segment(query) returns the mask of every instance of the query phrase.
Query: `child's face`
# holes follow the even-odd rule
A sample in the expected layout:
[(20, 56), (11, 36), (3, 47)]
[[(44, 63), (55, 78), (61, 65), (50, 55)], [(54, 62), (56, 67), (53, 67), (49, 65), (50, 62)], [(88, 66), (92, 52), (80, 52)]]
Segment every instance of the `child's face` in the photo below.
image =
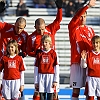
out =
[(11, 56), (15, 55), (15, 49), (16, 49), (14, 45), (11, 43), (10, 43), (7, 48), (8, 51), (10, 55), (13, 55)]
[(98, 41), (95, 40), (92, 44), (93, 44), (93, 47), (95, 51), (100, 51), (100, 41), (96, 40)]
[(49, 50), (51, 45), (49, 41), (45, 40), (44, 39), (43, 45), (43, 49), (47, 51), (48, 50)]

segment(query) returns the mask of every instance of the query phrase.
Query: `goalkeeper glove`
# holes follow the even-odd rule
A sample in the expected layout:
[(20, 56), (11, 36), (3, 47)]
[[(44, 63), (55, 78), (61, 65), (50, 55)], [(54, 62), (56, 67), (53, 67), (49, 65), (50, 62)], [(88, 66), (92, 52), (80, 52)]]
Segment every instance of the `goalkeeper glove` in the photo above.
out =
[(1, 1), (0, 2), (0, 13), (2, 13), (5, 9), (5, 2)]
[(56, 0), (55, 2), (58, 9), (62, 8), (63, 1), (61, 0)]

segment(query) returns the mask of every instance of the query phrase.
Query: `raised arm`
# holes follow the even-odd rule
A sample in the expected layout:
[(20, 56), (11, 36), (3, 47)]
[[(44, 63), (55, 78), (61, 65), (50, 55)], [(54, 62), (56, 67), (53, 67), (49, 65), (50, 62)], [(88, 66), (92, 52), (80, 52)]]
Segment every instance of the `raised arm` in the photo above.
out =
[(52, 30), (53, 33), (51, 34), (55, 34), (58, 29), (59, 31), (60, 27), (60, 23), (62, 20), (62, 2), (63, 4), (62, 0), (56, 0), (55, 2), (58, 9), (57, 10), (57, 14), (55, 19), (52, 23), (48, 25), (48, 28)]
[(69, 30), (73, 31), (72, 30), (72, 28), (74, 32), (74, 29), (78, 26), (80, 21), (79, 21), (82, 14), (84, 14), (88, 8), (95, 6), (96, 0), (90, 0), (88, 4), (85, 6), (79, 9), (74, 16), (70, 22), (68, 26)]
[(58, 11), (56, 17), (57, 21), (60, 23), (62, 19), (62, 5), (63, 1), (61, 0), (56, 0), (55, 3), (58, 9)]

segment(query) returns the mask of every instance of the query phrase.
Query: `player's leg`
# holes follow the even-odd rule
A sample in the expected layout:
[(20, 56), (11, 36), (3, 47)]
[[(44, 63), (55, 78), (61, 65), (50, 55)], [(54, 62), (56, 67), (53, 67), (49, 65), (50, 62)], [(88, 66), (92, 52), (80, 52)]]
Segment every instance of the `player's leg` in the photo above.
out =
[(100, 97), (97, 96), (97, 100), (100, 100)]
[(46, 75), (44, 74), (39, 74), (39, 88), (40, 100), (46, 100), (46, 87), (45, 89), (46, 85), (45, 87), (46, 79)]
[(88, 100), (94, 100), (94, 96), (88, 96)]
[[(98, 87), (97, 86), (97, 79), (94, 77), (87, 76), (87, 81), (88, 85), (87, 83), (88, 89), (88, 100), (94, 100), (94, 97), (98, 95), (98, 92), (96, 91)], [(99, 82), (99, 84), (100, 84), (100, 83)], [(96, 94), (96, 92), (97, 92), (97, 93)]]
[(2, 83), (2, 95), (4, 98), (2, 99), (9, 100), (11, 99), (11, 80), (4, 80), (3, 78)]
[(1, 89), (2, 91), (2, 84), (0, 87), (0, 100), (1, 100), (2, 96)]
[(40, 100), (46, 100), (46, 93), (40, 93)]
[(33, 100), (40, 100), (40, 93), (39, 92), (35, 90), (33, 97)]
[(83, 70), (85, 69), (81, 68), (79, 64), (72, 64), (71, 67), (70, 71), (71, 70), (70, 74), (71, 72), (70, 79), (70, 85), (73, 89), (72, 98), (72, 100), (79, 100), (78, 97), (79, 99), (80, 88), (82, 88), (84, 84), (83, 74)]
[(78, 97), (79, 97), (80, 89), (81, 88), (73, 88), (72, 99), (73, 100), (79, 100)]
[(22, 90), (21, 95), (18, 100), (24, 100), (24, 97), (23, 92)]
[(0, 100), (5, 100), (1, 92), (2, 92), (2, 85), (1, 83), (0, 92)]
[(53, 100), (53, 93), (47, 93), (47, 100)]
[(97, 96), (97, 100), (100, 100), (100, 78), (97, 78), (97, 92), (96, 90)]
[(86, 97), (86, 99), (84, 100), (88, 100), (88, 82), (86, 81), (85, 89), (84, 94)]
[(12, 99), (17, 100), (18, 100), (20, 91), (19, 92), (20, 84), (20, 79), (15, 79), (17, 80), (12, 80), (12, 85), (11, 83), (12, 90), (11, 88), (12, 94)]

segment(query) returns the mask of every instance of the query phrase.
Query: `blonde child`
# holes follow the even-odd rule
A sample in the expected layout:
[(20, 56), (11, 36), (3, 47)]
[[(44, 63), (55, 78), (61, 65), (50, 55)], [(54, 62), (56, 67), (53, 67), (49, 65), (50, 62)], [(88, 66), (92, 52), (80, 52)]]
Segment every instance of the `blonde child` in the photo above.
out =
[(34, 76), (35, 88), (38, 89), (39, 89), (40, 96), (40, 100), (46, 100), (46, 93), (47, 95), (47, 100), (53, 100), (53, 96), (54, 90), (55, 88), (57, 92), (58, 91), (59, 77), (59, 67), (57, 53), (56, 54), (55, 50), (51, 49), (52, 41), (50, 36), (48, 35), (44, 35), (41, 40), (42, 41), (43, 49), (41, 52), (39, 52), (36, 58), (35, 66), (34, 71)]
[(81, 60), (81, 67), (86, 68), (87, 68), (87, 79), (86, 83), (87, 81), (86, 89), (84, 89), (89, 91), (87, 91), (88, 95), (88, 100), (94, 100), (94, 96), (97, 96), (97, 100), (100, 100), (100, 36), (97, 36), (97, 35), (93, 37), (91, 41), (92, 41), (93, 48), (94, 49), (88, 52), (88, 53), (84, 50), (82, 51), (81, 56), (82, 57)]
[(0, 71), (4, 70), (3, 71), (3, 75), (2, 86), (2, 93), (3, 97), (7, 100), (18, 100), (19, 96), (19, 93), (23, 91), (24, 85), (24, 77), (21, 76), (23, 76), (22, 71), (24, 71), (25, 70), (23, 61), (22, 57), (18, 55), (19, 51), (18, 53), (18, 45), (16, 41), (17, 40), (10, 40), (7, 45), (6, 52), (7, 50), (7, 55), (3, 56), (0, 63)]

